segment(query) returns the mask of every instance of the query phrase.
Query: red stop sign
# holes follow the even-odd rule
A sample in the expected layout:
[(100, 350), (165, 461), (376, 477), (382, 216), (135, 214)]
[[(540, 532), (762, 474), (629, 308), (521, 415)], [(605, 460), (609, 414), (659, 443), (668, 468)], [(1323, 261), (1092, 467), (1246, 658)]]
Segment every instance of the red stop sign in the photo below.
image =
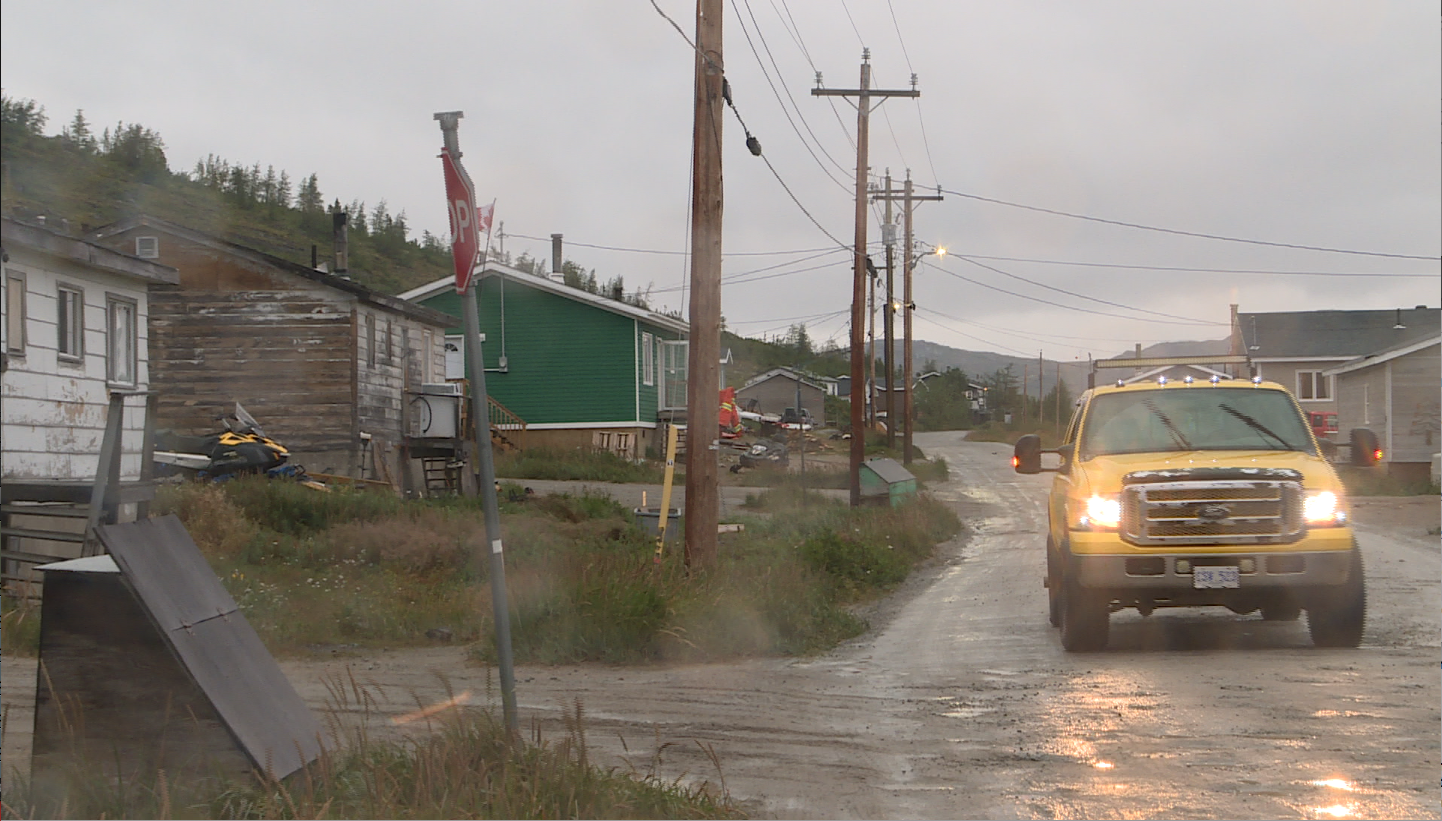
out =
[(456, 279), (455, 290), (464, 294), (469, 286), (479, 252), (479, 224), (475, 204), (475, 195), (473, 185), (458, 159), (452, 156), (448, 149), (442, 148), (442, 157), (452, 240), (452, 250)]

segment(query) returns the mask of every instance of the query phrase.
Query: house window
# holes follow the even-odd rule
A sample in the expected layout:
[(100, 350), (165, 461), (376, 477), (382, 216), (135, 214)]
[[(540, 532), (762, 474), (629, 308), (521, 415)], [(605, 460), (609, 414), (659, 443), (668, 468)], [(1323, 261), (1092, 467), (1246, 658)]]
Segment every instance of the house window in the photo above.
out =
[(1297, 397), (1301, 400), (1323, 401), (1331, 399), (1330, 378), (1326, 376), (1320, 371), (1298, 371), (1297, 376)]
[(109, 382), (124, 385), (135, 385), (137, 381), (137, 352), (138, 344), (137, 305), (134, 300), (112, 296), (107, 299), (107, 378)]
[(365, 323), (367, 343), (367, 362), (370, 367), (375, 367), (377, 363), (377, 337), (376, 320), (374, 315), (368, 314), (365, 317)]
[(26, 344), (26, 283), (23, 276), (12, 274), (5, 277), (5, 349), (7, 354), (24, 357)]
[(385, 328), (385, 336), (384, 359), (388, 364), (394, 360), (394, 343), (393, 324), (391, 320), (387, 320)]
[(158, 237), (152, 236), (138, 236), (135, 238), (136, 244), (136, 250), (135, 255), (141, 258), (148, 259), (159, 259), (159, 252)]
[(78, 289), (61, 285), (57, 291), (57, 353), (60, 360), (79, 361), (83, 355), (83, 292)]
[(642, 376), (643, 384), (650, 386), (655, 384), (655, 347), (653, 334), (643, 332), (641, 336), (642, 362)]

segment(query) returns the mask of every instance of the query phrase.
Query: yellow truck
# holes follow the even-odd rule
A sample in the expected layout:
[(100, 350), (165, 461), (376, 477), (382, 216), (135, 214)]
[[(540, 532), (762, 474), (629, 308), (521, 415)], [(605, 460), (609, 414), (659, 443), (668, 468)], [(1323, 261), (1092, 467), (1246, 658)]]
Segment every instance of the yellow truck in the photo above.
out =
[[(1080, 396), (1059, 448), (1044, 451), (1038, 436), (1023, 436), (1016, 444), (1012, 463), (1018, 473), (1056, 472), (1050, 492), (1046, 564), (1050, 619), (1067, 651), (1097, 651), (1107, 646), (1110, 613), (1132, 607), (1149, 616), (1158, 607), (1224, 606), (1241, 615), (1259, 611), (1266, 620), (1296, 620), (1305, 609), (1310, 635), (1317, 646), (1356, 647), (1363, 633), (1366, 599), (1362, 557), (1352, 530), (1344, 488), (1294, 397), (1280, 384), (1203, 369), (1210, 376), (1096, 386), (1095, 368), (1091, 386)], [(1249, 367), (1245, 357), (1120, 360), (1128, 367), (1217, 364)], [(1380, 458), (1374, 434), (1360, 428), (1352, 432), (1351, 462), (1366, 466)], [(1061, 457), (1057, 467), (1041, 467), (1046, 453)]]

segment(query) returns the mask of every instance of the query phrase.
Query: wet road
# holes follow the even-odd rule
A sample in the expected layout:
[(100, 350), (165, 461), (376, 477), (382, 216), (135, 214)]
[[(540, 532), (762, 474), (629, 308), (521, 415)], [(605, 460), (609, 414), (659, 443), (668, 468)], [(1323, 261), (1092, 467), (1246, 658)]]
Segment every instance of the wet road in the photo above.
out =
[[(1304, 622), (1272, 623), (1218, 609), (1164, 610), (1144, 619), (1133, 610), (1114, 615), (1110, 649), (1099, 654), (1067, 655), (1047, 622), (1043, 586), (1046, 476), (1012, 474), (1005, 445), (963, 442), (959, 433), (918, 435), (918, 446), (949, 460), (952, 480), (933, 492), (953, 505), (973, 530), (970, 539), (950, 544), (873, 615), (874, 632), (821, 658), (708, 665), (520, 667), (517, 672), (522, 722), (559, 735), (564, 713), (582, 704), (592, 760), (692, 782), (720, 780), (758, 818), (1439, 818), (1438, 786), (1442, 557), (1437, 538), (1379, 527), (1360, 530), (1369, 577), (1369, 622), (1361, 649), (1320, 651), (1311, 646)], [(441, 647), (336, 659), (291, 659), (281, 665), (315, 710), (335, 709), (336, 677), (353, 676), (378, 699), (366, 710), (344, 707), (332, 715), (369, 725), (372, 734), (400, 732), (388, 718), (463, 691), (494, 694), (485, 671), (468, 664), (463, 647)], [(6, 705), (19, 705), (12, 664), (6, 660)], [(8, 765), (18, 749), (12, 714), (4, 754)]]

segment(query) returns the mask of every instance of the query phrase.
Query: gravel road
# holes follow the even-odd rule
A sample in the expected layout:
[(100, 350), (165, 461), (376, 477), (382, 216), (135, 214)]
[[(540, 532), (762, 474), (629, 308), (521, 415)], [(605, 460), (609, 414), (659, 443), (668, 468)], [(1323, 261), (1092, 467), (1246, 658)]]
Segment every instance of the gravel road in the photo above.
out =
[[(1114, 615), (1111, 646), (1102, 654), (1066, 654), (1047, 622), (1043, 575), (1046, 477), (1012, 474), (1006, 445), (963, 442), (960, 433), (921, 434), (917, 444), (951, 463), (952, 481), (934, 490), (969, 523), (971, 537), (943, 546), (937, 559), (871, 612), (872, 632), (820, 658), (754, 660), (732, 665), (518, 667), (518, 698), (524, 723), (558, 734), (563, 712), (583, 704), (593, 760), (725, 785), (753, 816), (787, 818), (1437, 818), (1439, 736), (1442, 556), (1437, 538), (1380, 502), (1370, 508), (1382, 522), (1358, 526), (1369, 573), (1369, 621), (1361, 649), (1321, 650), (1311, 647), (1304, 622), (1274, 623), (1217, 609), (1162, 610), (1145, 619), (1132, 610)], [(342, 720), (368, 722), (375, 732), (399, 732), (387, 718), (467, 689), (481, 702), (488, 701), (487, 671), (467, 664), (463, 648), (444, 647), (282, 662), (297, 689), (318, 710), (330, 709), (329, 681), (351, 675), (382, 698), (370, 714), (342, 710)], [(4, 753), (5, 768), (23, 756), (33, 662), (5, 659), (4, 700), (9, 716)], [(1436, 498), (1419, 507), (1435, 528)]]

